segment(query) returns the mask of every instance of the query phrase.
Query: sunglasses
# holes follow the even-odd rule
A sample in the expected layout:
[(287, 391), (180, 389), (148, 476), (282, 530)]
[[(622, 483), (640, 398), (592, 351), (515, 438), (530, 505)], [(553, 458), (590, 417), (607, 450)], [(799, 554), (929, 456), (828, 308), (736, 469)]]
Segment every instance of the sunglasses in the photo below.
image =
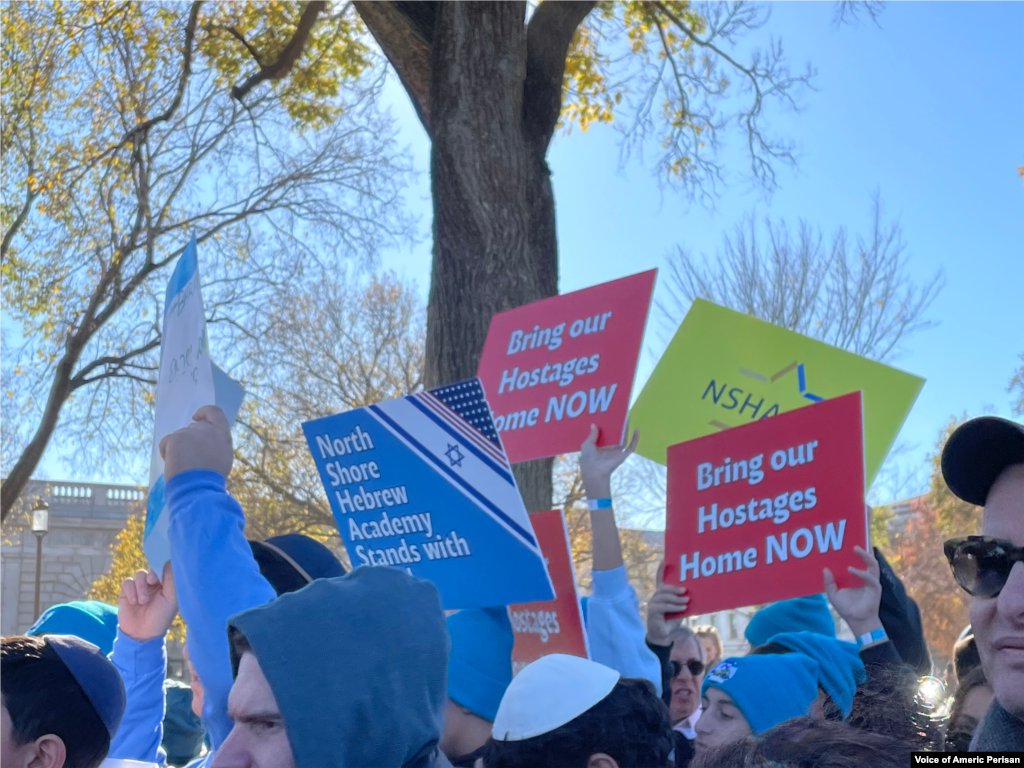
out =
[(944, 545), (944, 551), (956, 581), (964, 590), (973, 596), (985, 598), (990, 598), (998, 596), (1008, 580), (1011, 570), (1016, 562), (1024, 562), (1024, 547), (1017, 547), (1007, 541), (984, 536), (969, 536), (947, 540)]
[(945, 752), (967, 752), (974, 735), (973, 732), (957, 730), (947, 733), (945, 737)]
[(670, 662), (672, 673), (672, 678), (678, 677), (684, 666), (685, 666), (693, 677), (699, 677), (705, 670), (705, 664), (696, 659), (690, 659), (685, 662), (681, 662), (673, 660)]

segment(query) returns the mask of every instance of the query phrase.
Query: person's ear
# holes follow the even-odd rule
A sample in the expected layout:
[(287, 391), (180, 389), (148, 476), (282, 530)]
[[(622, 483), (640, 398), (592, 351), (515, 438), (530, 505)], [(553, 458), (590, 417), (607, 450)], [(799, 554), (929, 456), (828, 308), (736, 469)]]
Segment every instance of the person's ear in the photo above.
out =
[(62, 768), (67, 760), (66, 748), (62, 738), (53, 734), (47, 734), (38, 738), (33, 745), (34, 753), (26, 765), (26, 768)]
[(619, 768), (617, 761), (609, 755), (605, 753), (595, 753), (590, 756), (587, 764), (587, 768)]

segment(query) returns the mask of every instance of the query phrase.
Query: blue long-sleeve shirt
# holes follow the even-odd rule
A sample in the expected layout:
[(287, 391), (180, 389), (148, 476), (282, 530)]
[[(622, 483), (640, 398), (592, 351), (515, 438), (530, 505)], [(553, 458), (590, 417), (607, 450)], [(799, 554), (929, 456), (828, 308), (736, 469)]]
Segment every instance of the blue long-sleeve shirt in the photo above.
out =
[(226, 622), (231, 615), (274, 599), (276, 593), (260, 572), (243, 533), (244, 517), (241, 507), (225, 490), (225, 477), (211, 470), (195, 469), (174, 476), (166, 482), (165, 497), (168, 510), (171, 558), (180, 613), (187, 627), (187, 644), (190, 660), (204, 689), (202, 719), (215, 751), (231, 731), (234, 722), (227, 716), (227, 700), (233, 681)]
[(161, 746), (163, 734), (162, 724), (165, 711), (165, 700), (163, 686), (166, 670), (166, 656), (164, 638), (154, 638), (141, 643), (127, 636), (118, 628), (110, 659), (119, 672), (125, 688), (126, 706), (118, 729), (110, 743), (107, 757), (137, 760), (163, 765), (167, 757)]
[(592, 593), (587, 602), (585, 618), (591, 659), (615, 670), (625, 677), (637, 677), (650, 680), (661, 696), (661, 671), (659, 659), (646, 645), (646, 630), (640, 614), (639, 603), (636, 593), (626, 576), (625, 565), (612, 569), (592, 572)]

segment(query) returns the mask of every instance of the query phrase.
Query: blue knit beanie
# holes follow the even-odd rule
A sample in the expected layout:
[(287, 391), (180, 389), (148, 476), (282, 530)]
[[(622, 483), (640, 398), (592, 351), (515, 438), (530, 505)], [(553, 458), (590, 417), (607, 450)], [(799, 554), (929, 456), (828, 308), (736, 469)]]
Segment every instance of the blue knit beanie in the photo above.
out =
[(770, 638), (768, 643), (777, 643), (793, 651), (802, 653), (816, 661), (819, 667), (818, 683), (842, 712), (844, 719), (848, 718), (852, 710), (853, 700), (857, 685), (866, 681), (866, 671), (855, 644), (807, 631), (781, 633)]
[(31, 636), (47, 634), (64, 634), (76, 636), (98, 647), (104, 655), (110, 655), (117, 630), (117, 607), (93, 600), (73, 601), (54, 605), (44, 611), (26, 633)]
[(835, 638), (835, 625), (824, 594), (818, 593), (813, 595), (774, 602), (757, 611), (750, 620), (744, 632), (746, 639), (754, 646), (763, 645), (771, 636), (785, 632), (795, 632), (804, 630)]
[(463, 609), (447, 616), (447, 625), (451, 643), (448, 667), (448, 695), (455, 702), (488, 721), (493, 722), (502, 698), (512, 679), (511, 655), (513, 643), (513, 633), (506, 606), (475, 609)]
[(805, 715), (818, 693), (818, 665), (814, 660), (800, 653), (755, 655), (729, 658), (721, 662), (706, 675), (702, 687), (702, 697), (709, 687), (717, 687), (727, 694), (744, 715), (755, 735), (791, 718)]

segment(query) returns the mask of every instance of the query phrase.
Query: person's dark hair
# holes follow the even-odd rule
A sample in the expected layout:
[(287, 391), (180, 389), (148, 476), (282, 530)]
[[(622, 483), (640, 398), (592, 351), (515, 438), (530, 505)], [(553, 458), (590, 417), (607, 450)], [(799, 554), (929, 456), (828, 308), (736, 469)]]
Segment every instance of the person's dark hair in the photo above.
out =
[(820, 720), (808, 717), (799, 717), (784, 722), (770, 729), (757, 738), (750, 738), (716, 749), (708, 750), (697, 755), (689, 768), (813, 768), (899, 768), (910, 764), (914, 746), (890, 737), (865, 732), (840, 722)]
[(981, 664), (980, 656), (973, 632), (956, 642), (953, 652), (953, 660), (954, 672), (957, 682), (965, 679), (972, 670), (980, 668)]
[(47, 734), (57, 735), (64, 742), (67, 756), (64, 766), (68, 768), (95, 768), (103, 761), (109, 748), (109, 736), (105, 725), (80, 686), (60, 657), (46, 642), (45, 637), (8, 636), (0, 638), (0, 693), (11, 720), (13, 740), (21, 746)]
[(497, 741), (492, 738), (483, 747), (483, 761), (485, 768), (585, 768), (590, 756), (597, 753), (604, 753), (614, 758), (621, 768), (666, 768), (673, 745), (672, 729), (667, 708), (648, 680), (623, 678), (619, 681), (608, 696), (570, 722), (551, 731), (529, 739), (514, 741)]
[(748, 654), (749, 655), (782, 654), (792, 653), (793, 650), (784, 646), (777, 642), (769, 642), (758, 646), (753, 647)]
[(975, 688), (989, 685), (983, 670), (980, 666), (972, 669), (960, 679), (959, 686), (951, 704), (943, 738), (945, 751), (967, 751), (974, 732), (977, 727), (977, 723), (963, 721), (962, 710), (968, 694)]
[(913, 749), (921, 751), (934, 749), (940, 745), (941, 739), (937, 721), (932, 718), (931, 713), (922, 708), (915, 698), (919, 677), (909, 666), (893, 667), (870, 663), (866, 666), (867, 678), (863, 684), (859, 685), (853, 699), (853, 707), (847, 723), (858, 730), (893, 738), (901, 742), (913, 745)]

